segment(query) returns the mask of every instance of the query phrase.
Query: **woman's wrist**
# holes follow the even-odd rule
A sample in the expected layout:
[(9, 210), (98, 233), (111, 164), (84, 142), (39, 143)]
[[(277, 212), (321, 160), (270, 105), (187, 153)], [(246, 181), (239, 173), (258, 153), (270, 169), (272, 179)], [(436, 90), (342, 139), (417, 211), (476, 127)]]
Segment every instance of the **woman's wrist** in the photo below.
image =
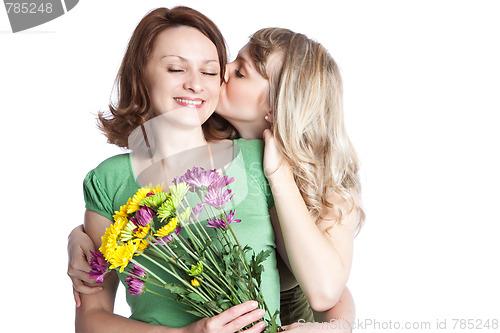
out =
[(279, 184), (287, 181), (288, 180), (294, 181), (292, 168), (288, 162), (284, 159), (283, 159), (279, 166), (275, 169), (269, 172), (265, 173), (266, 177), (271, 185), (274, 183)]

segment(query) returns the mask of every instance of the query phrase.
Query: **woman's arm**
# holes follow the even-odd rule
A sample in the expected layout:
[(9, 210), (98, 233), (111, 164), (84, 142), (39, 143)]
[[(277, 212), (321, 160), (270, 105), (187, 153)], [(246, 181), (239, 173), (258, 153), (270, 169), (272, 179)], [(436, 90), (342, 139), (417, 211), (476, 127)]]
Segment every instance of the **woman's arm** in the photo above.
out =
[(324, 312), (314, 312), (315, 321), (320, 322), (326, 322), (330, 323), (330, 328), (335, 329), (340, 332), (341, 331), (348, 332), (352, 331), (352, 325), (355, 321), (356, 315), (354, 300), (347, 286), (342, 293), (336, 305), (332, 308)]
[[(351, 268), (354, 235), (359, 218), (357, 210), (345, 215), (341, 223), (327, 230), (328, 222), (317, 225), (311, 216), (296, 185), (291, 168), (286, 161), (280, 164), (283, 159), (277, 150), (271, 132), (266, 129), (264, 136), (266, 143), (264, 159), (265, 169), (273, 194), (275, 206), (271, 211), (271, 216), (276, 233), (276, 240), (277, 248), (284, 260), (291, 269), (305, 293), (313, 309), (320, 312), (325, 311), (334, 307), (345, 287)], [(346, 213), (348, 210), (345, 203), (335, 197), (327, 198)], [(326, 219), (335, 217), (335, 211), (329, 210), (325, 215)]]
[[(81, 294), (81, 306), (76, 309), (76, 318), (75, 323), (77, 332), (105, 333), (120, 332), (118, 333), (155, 332), (200, 333), (233, 333), (264, 317), (265, 312), (261, 309), (257, 309), (258, 303), (254, 301), (250, 301), (234, 306), (218, 315), (211, 318), (203, 318), (183, 328), (172, 328), (150, 324), (123, 317), (113, 313), (116, 291), (119, 281), (116, 271), (108, 273), (102, 284), (102, 292), (91, 294)], [(84, 231), (92, 240), (96, 249), (100, 246), (101, 236), (105, 233), (105, 229), (111, 224), (110, 220), (88, 209), (85, 214)], [(251, 333), (261, 332), (266, 324), (262, 322), (255, 325), (245, 332)]]
[[(103, 288), (102, 292), (94, 294), (81, 294), (81, 306), (76, 309), (76, 318), (75, 323), (77, 332), (90, 332), (94, 333), (105, 332), (136, 332), (139, 330), (142, 332), (166, 332), (164, 327), (144, 323), (119, 316), (113, 313), (114, 303), (117, 288), (119, 281), (118, 277), (115, 271), (108, 273), (101, 286)], [(92, 240), (96, 249), (100, 246), (101, 236), (105, 233), (105, 229), (111, 224), (111, 221), (95, 212), (89, 210), (85, 211), (84, 228), (85, 232)], [(176, 332), (173, 328), (170, 332)]]
[(300, 320), (290, 325), (284, 326), (286, 332), (325, 332), (348, 333), (352, 332), (352, 323), (354, 323), (355, 317), (355, 310), (354, 301), (350, 292), (347, 287), (346, 287), (341, 295), (337, 304), (333, 308), (323, 312), (314, 312), (315, 321), (314, 323), (310, 323)]

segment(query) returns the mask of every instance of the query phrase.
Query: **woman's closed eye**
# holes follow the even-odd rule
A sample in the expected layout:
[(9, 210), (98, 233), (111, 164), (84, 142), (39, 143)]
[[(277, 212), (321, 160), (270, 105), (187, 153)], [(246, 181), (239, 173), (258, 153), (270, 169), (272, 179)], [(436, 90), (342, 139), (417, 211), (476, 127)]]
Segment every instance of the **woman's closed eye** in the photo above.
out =
[(174, 73), (183, 72), (183, 71), (182, 69), (168, 68), (168, 70), (167, 68), (168, 72)]
[(244, 76), (237, 68), (235, 71), (235, 75), (240, 78), (243, 78)]

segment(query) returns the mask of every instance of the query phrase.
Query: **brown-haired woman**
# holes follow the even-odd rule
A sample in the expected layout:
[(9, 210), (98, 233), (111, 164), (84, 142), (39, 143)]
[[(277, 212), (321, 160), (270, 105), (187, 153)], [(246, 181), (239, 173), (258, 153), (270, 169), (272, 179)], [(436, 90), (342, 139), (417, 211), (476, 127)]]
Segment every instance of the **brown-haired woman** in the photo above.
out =
[[(213, 22), (195, 10), (185, 7), (177, 7), (172, 9), (160, 8), (151, 12), (143, 18), (133, 33), (117, 79), (119, 86), (119, 105), (110, 107), (111, 116), (99, 116), (101, 127), (110, 142), (122, 147), (129, 147), (128, 137), (138, 128), (145, 128), (146, 124), (169, 125), (160, 129), (160, 134), (168, 134), (170, 140), (159, 140), (151, 154), (166, 156), (208, 146), (206, 137), (211, 138), (212, 133), (200, 126), (211, 117), (217, 104), (226, 61), (226, 52), (223, 37)], [(200, 320), (179, 308), (178, 302), (146, 292), (137, 296), (127, 295), (133, 311), (131, 318), (125, 318), (112, 313), (119, 276), (123, 283), (125, 276), (112, 271), (102, 284), (102, 292), (90, 295), (82, 295), (82, 304), (76, 311), (76, 330), (84, 332), (235, 332), (264, 317), (264, 310), (256, 309), (257, 302), (251, 301), (235, 306), (216, 316)], [(141, 155), (121, 154), (107, 159), (89, 173), (84, 182), (86, 209), (84, 229), (98, 248), (105, 230), (111, 223), (113, 212), (126, 201), (128, 197), (138, 189), (134, 163), (140, 165), (143, 160)], [(263, 294), (272, 312), (279, 308), (279, 279), (275, 261), (271, 259), (263, 274)], [(263, 242), (249, 232), (244, 241), (257, 251), (274, 248), (273, 230), (269, 218), (254, 222), (264, 231)], [(250, 157), (248, 146), (253, 144), (242, 143), (238, 146), (243, 157)], [(259, 332), (264, 329), (266, 323), (260, 322), (246, 331)], [(190, 167), (197, 165), (196, 157), (186, 160), (186, 164)], [(170, 178), (179, 174), (167, 173)], [(255, 158), (261, 161), (261, 154)], [(234, 172), (242, 170), (233, 168)]]

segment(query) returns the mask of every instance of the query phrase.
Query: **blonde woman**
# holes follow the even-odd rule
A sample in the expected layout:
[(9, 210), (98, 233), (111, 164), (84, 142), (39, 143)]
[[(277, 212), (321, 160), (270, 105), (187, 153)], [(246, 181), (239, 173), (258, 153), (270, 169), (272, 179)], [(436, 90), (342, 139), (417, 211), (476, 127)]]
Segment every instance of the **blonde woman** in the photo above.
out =
[[(286, 29), (268, 28), (255, 33), (233, 63), (229, 64), (216, 112), (228, 120), (244, 139), (262, 138), (264, 133), (266, 144), (264, 163), (266, 175), (272, 188), (275, 204), (274, 214), (279, 216), (279, 222), (274, 221), (278, 249), (285, 262), (280, 269), (281, 291), (297, 290), (297, 280), (316, 312), (316, 320), (335, 318), (349, 327), (354, 317), (352, 299), (345, 287), (352, 259), (352, 246), (354, 235), (363, 220), (363, 213), (359, 203), (359, 181), (357, 176), (358, 160), (343, 126), (342, 85), (337, 66), (331, 57), (321, 45), (304, 36)], [(79, 258), (76, 252), (82, 242), (80, 230), (76, 229), (70, 238), (70, 258), (75, 261)], [(293, 317), (292, 307), (284, 309), (282, 301), (282, 323), (289, 323), (303, 317)], [(70, 267), (69, 273), (76, 277), (75, 269)], [(79, 291), (91, 291), (82, 286)], [(326, 313), (328, 317), (321, 316), (320, 312)], [(342, 295), (343, 302), (337, 302)]]
[(278, 251), (294, 275), (287, 275), (280, 270), (282, 289), (292, 288), (298, 281), (313, 309), (319, 312), (332, 308), (338, 301), (344, 289), (350, 272), (353, 248), (353, 239), (365, 218), (360, 202), (359, 160), (344, 128), (342, 93), (342, 81), (337, 64), (323, 46), (301, 34), (278, 28), (266, 28), (256, 32), (234, 62), (228, 65), (226, 76), (226, 84), (222, 89), (216, 112), (230, 122), (240, 132), (250, 137), (263, 129), (265, 142), (264, 167), (273, 194), (275, 206), (273, 210), (280, 219), (273, 219), (276, 232)]

